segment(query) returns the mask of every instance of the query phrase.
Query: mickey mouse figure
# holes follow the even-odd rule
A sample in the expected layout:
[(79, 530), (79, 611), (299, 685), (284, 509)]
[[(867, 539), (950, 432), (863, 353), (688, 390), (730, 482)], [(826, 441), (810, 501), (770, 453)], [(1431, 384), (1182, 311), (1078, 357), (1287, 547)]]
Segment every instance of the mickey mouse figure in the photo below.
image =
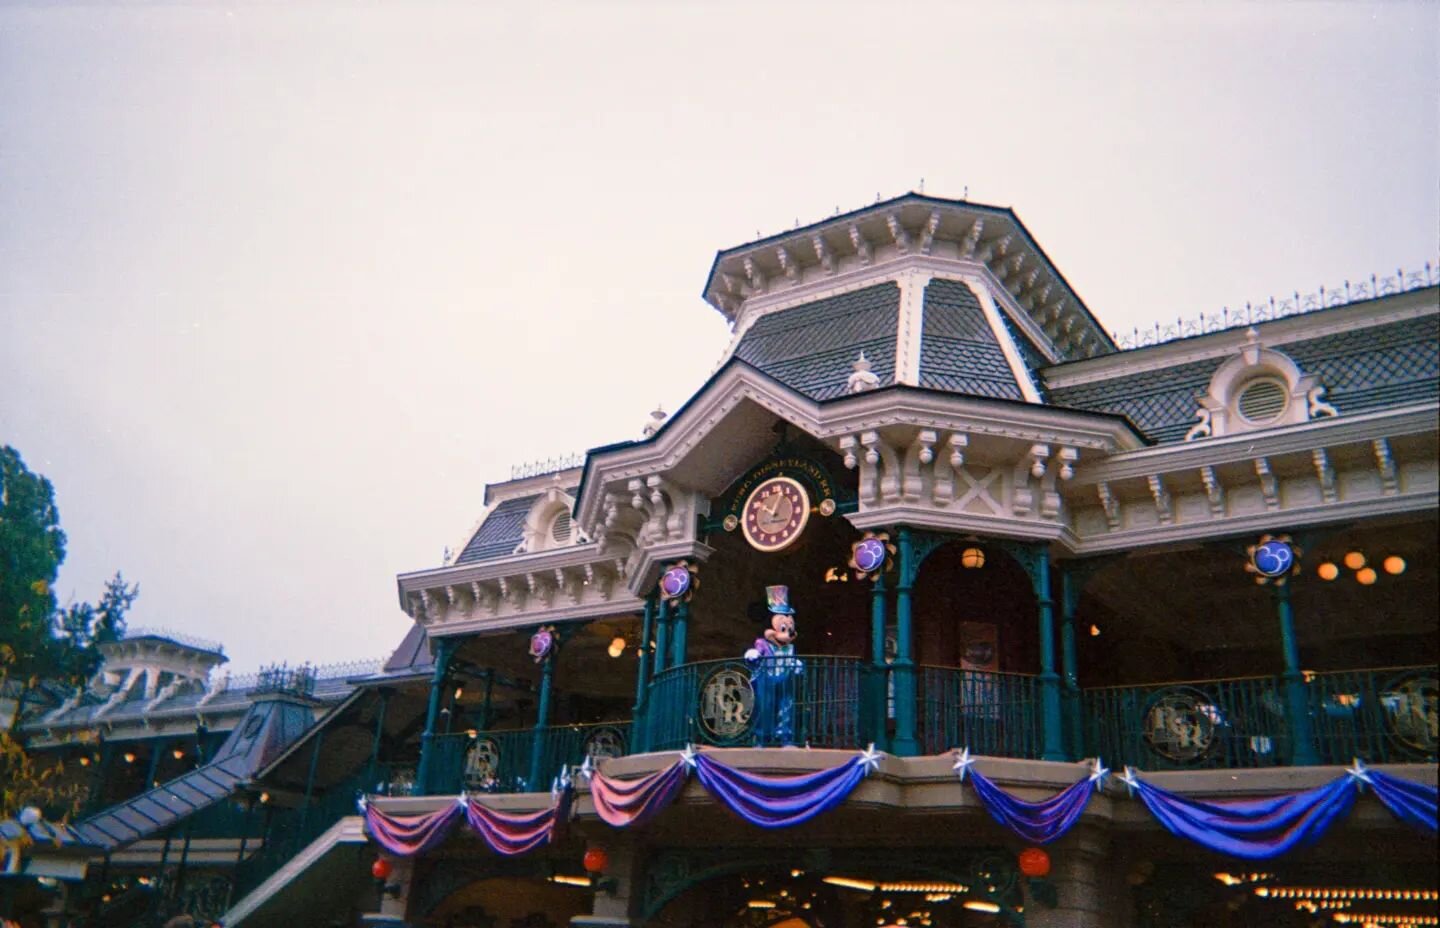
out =
[(794, 698), (795, 678), (803, 673), (803, 664), (794, 654), (797, 635), (793, 609), (788, 603), (788, 586), (776, 585), (766, 587), (768, 609), (771, 614), (771, 625), (743, 656), (751, 668), (751, 678), (755, 694), (754, 712), (755, 724), (754, 732), (758, 744), (794, 745)]

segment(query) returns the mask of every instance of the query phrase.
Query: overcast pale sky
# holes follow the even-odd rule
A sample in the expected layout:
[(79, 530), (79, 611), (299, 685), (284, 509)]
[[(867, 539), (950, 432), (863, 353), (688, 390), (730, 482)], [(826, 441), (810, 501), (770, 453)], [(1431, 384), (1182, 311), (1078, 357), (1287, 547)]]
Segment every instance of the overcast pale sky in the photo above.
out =
[(0, 437), (54, 482), (70, 552), (61, 576), (61, 597), (93, 598), (117, 567), (143, 588), (131, 620), (223, 640), (238, 672), (275, 659), (325, 661), (384, 656), (408, 627), (395, 596), (395, 573), (438, 564), (480, 515), (484, 482), (508, 478), (510, 465), (633, 437), (657, 400), (672, 411), (705, 379), (726, 344), (726, 327), (698, 297), (714, 251), (912, 189), (1014, 207), (1101, 321), (1114, 330), (1423, 264), (1440, 253), (1440, 6), (1433, 4), (1069, 4), (397, 3), (0, 4)]

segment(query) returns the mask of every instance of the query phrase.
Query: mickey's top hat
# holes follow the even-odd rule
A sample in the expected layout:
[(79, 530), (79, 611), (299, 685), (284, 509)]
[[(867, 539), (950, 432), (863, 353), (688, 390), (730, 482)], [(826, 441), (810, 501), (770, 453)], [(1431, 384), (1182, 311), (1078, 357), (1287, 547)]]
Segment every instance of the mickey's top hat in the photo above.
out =
[(766, 586), (768, 610), (773, 614), (794, 615), (795, 611), (788, 602), (788, 586), (782, 585)]

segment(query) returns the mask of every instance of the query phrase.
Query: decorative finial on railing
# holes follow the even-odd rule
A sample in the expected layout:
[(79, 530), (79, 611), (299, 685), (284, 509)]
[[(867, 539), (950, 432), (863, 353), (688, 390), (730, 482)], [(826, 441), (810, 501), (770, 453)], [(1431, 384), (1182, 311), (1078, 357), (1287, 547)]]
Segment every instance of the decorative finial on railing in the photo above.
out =
[(510, 480), (524, 479), (576, 468), (583, 465), (585, 458), (585, 453), (581, 452), (524, 464), (512, 466)]
[(1427, 261), (1422, 270), (1407, 272), (1398, 267), (1393, 276), (1380, 277), (1373, 274), (1368, 279), (1353, 283), (1346, 279), (1340, 287), (1319, 287), (1317, 293), (1302, 295), (1297, 291), (1277, 301), (1274, 297), (1258, 303), (1247, 301), (1243, 310), (1232, 311), (1225, 305), (1219, 313), (1201, 314), (1193, 319), (1177, 319), (1173, 325), (1154, 324), (1150, 329), (1134, 328), (1131, 333), (1112, 333), (1116, 345), (1123, 350), (1147, 347), (1175, 340), (1248, 326), (1312, 312), (1394, 295), (1440, 284), (1440, 266)]

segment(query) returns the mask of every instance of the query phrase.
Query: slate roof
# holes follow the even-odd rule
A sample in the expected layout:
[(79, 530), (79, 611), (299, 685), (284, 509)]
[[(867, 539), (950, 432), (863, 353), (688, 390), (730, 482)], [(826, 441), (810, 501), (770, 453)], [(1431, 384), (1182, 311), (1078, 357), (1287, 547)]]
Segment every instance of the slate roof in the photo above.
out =
[(497, 558), (511, 554), (522, 539), (524, 522), (538, 495), (533, 495), (502, 501), (490, 512), (456, 559), (454, 563), (459, 565)]
[(1024, 400), (1023, 394), (975, 295), (963, 282), (933, 278), (925, 288), (919, 381), (921, 387), (996, 399)]
[(894, 384), (899, 302), (899, 285), (888, 282), (765, 315), (754, 323), (739, 342), (733, 355), (812, 399), (821, 400), (843, 395), (858, 355), (863, 349), (882, 385)]
[[(1384, 325), (1359, 328), (1276, 346), (1305, 372), (1315, 374), (1327, 390), (1325, 397), (1343, 416), (1431, 400), (1440, 396), (1440, 320), (1431, 315)], [(1126, 415), (1145, 435), (1159, 442), (1179, 441), (1194, 423), (1198, 400), (1206, 391), (1213, 373), (1228, 358), (1218, 357), (1050, 391), (1050, 401), (1059, 406)]]
[(12, 818), (0, 821), (0, 842), (13, 843), (26, 833), (37, 846), (66, 849), (83, 849), (90, 846), (71, 826), (61, 823), (52, 823), (42, 820), (27, 826)]
[(145, 838), (227, 798), (233, 790), (302, 735), (312, 722), (309, 706), (283, 699), (272, 699), (254, 703), (244, 720), (233, 730), (212, 761), (177, 778), (113, 806), (76, 824), (72, 829), (80, 842), (111, 850)]

